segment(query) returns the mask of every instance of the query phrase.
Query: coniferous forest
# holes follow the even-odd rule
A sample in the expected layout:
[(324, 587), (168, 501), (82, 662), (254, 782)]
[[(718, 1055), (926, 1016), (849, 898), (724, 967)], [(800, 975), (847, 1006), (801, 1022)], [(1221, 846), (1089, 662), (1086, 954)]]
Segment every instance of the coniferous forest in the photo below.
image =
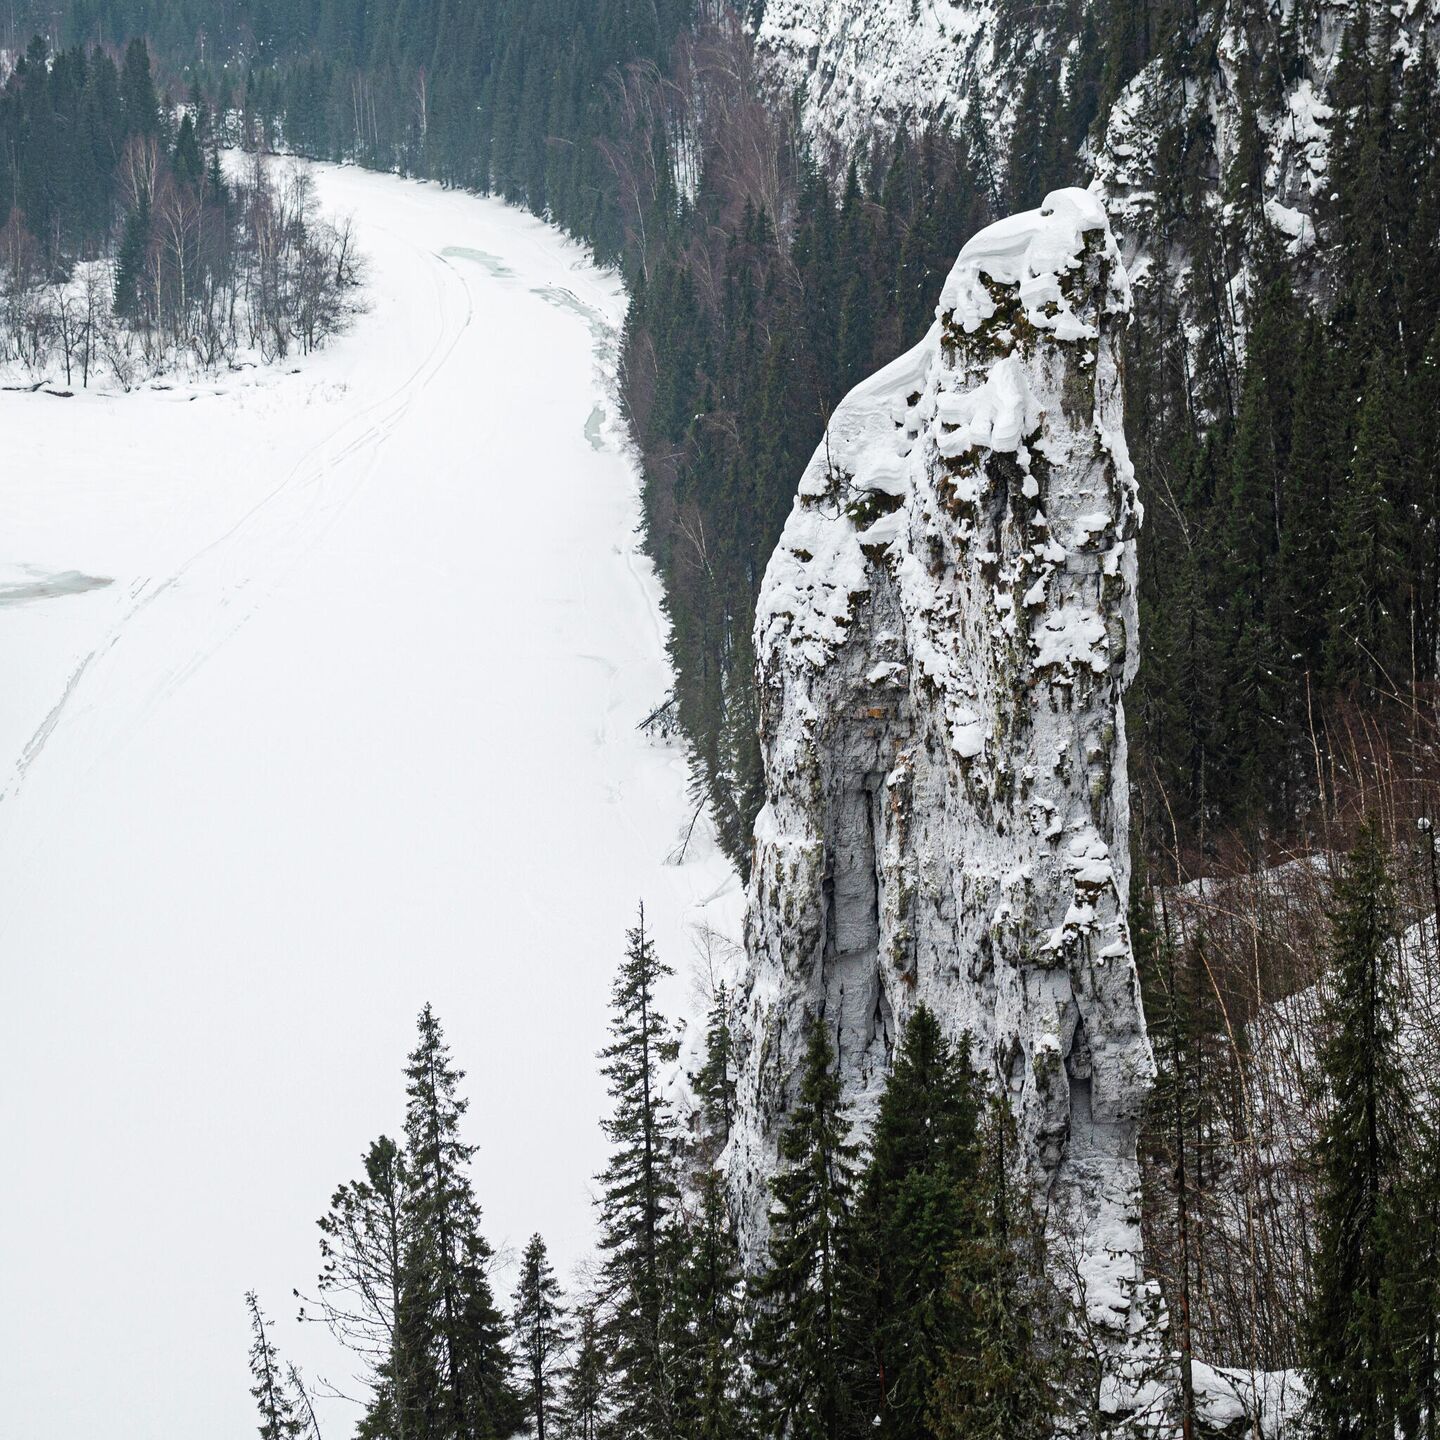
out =
[[(677, 1102), (671, 1086), (678, 1032), (656, 1006), (658, 989), (671, 972), (648, 936), (643, 906), (613, 981), (609, 1043), (598, 1058), (608, 1083), (610, 1158), (594, 1192), (600, 1259), (576, 1293), (561, 1287), (538, 1233), (525, 1245), (508, 1314), (492, 1288), (493, 1263), (462, 1129), (468, 1102), (438, 1018), (426, 1005), (405, 1068), (405, 1139), (376, 1138), (320, 1219), (320, 1272), (299, 1319), (325, 1324), (349, 1352), (363, 1386), (358, 1434), (367, 1437), (683, 1437), (902, 1437), (983, 1440), (1178, 1432), (1199, 1418), (1190, 1372), (1191, 1304), (1206, 1304), (1193, 1245), (1204, 1193), (1186, 1169), (1216, 1163), (1213, 1151), (1185, 1149), (1203, 1123), (1206, 1037), (1193, 974), (1163, 939), (1162, 974), (1148, 979), (1160, 1072), (1153, 1144), (1165, 1152), (1174, 1189), (1156, 1206), (1157, 1224), (1178, 1226), (1181, 1245), (1157, 1247), (1198, 1272), (1173, 1277), (1181, 1369), (1178, 1395), (1169, 1383), (1173, 1355), (1152, 1355), (1150, 1404), (1120, 1418), (1103, 1406), (1108, 1354), (1090, 1325), (1072, 1254), (1047, 1244), (1038, 1200), (1006, 1158), (1014, 1146), (1012, 1118), (972, 1065), (967, 1036), (952, 1042), (923, 1003), (905, 1026), (873, 1122), (859, 1142), (839, 1089), (829, 1025), (813, 1020), (793, 1103), (784, 1118), (764, 1265), (748, 1273), (733, 1236), (718, 1167), (736, 1101), (728, 1005), (718, 992), (691, 1098)], [(1429, 1437), (1435, 1412), (1440, 1312), (1440, 1128), (1418, 1106), (1401, 1035), (1408, 979), (1398, 933), (1400, 901), (1378, 826), (1365, 825), (1337, 880), (1326, 949), (1337, 975), (1315, 1062), (1335, 1100), (1303, 1148), (1314, 1205), (1312, 1268), (1294, 1314), (1229, 1317), (1265, 1334), (1268, 1361), (1314, 1377), (1307, 1422), (1315, 1434)], [(255, 1294), (249, 1294), (252, 1387), (264, 1440), (319, 1435), (307, 1378), (281, 1358)]]
[[(51, 46), (36, 40), (0, 90), (0, 185), (7, 354), (48, 346), (80, 374), (103, 330), (107, 355), (307, 348), (339, 323), (335, 294), (212, 333), (230, 292), (303, 294), (311, 255), (349, 243), (309, 213), (304, 195), (221, 174), (219, 145), (357, 163), (506, 199), (558, 224), (623, 273), (630, 297), (620, 388), (643, 473), (645, 542), (663, 581), (677, 724), (722, 848), (743, 873), (763, 792), (751, 636), (758, 586), (807, 461), (846, 390), (923, 336), (958, 246), (988, 221), (1089, 177), (1116, 102), (1144, 74), (1155, 101), (1152, 183), (1129, 218), (1136, 314), (1125, 336), (1126, 428), (1147, 518), (1139, 540), (1141, 667), (1127, 703), (1134, 847), (1132, 920), (1158, 1074), (1141, 1136), (1147, 1254), (1162, 1285), (1179, 1385), (1163, 1423), (1200, 1436), (1193, 1361), (1307, 1376), (1312, 1432), (1329, 1440), (1434, 1437), (1440, 1424), (1440, 1039), (1434, 995), (1440, 919), (1440, 73), (1426, 44), (1396, 64), (1397, 12), (1356, 0), (1334, 53), (1328, 178), (1305, 246), (1268, 218), (1265, 143), (1282, 89), (1312, 69), (1321, 8), (1294, 3), (1279, 31), (1268, 12), (1154, 0), (1065, 5), (1047, 44), (1018, 48), (1028, 11), (998, 6), (1020, 104), (1006, 134), (975, 104), (956, 125), (930, 116), (842, 149), (814, 138), (756, 60), (753, 7), (685, 0), (233, 0), (72, 0)], [(463, 1078), (428, 1007), (405, 1070), (406, 1134), (376, 1139), (321, 1220), (320, 1273), (302, 1313), (337, 1334), (366, 1378), (360, 1435), (408, 1440), (512, 1435), (599, 1437), (1020, 1437), (1104, 1431), (1097, 1353), (1007, 1155), (1007, 1114), (923, 1006), (905, 1029), (873, 1126), (857, 1137), (840, 1101), (826, 1029), (817, 1019), (782, 1138), (768, 1253), (750, 1275), (736, 1248), (716, 1167), (735, 1108), (731, 1005), (717, 992), (693, 1109), (676, 1105), (662, 1083), (678, 1052), (654, 993), (665, 972), (641, 918), (616, 978), (607, 1050), (609, 1165), (596, 1182), (601, 1256), (583, 1287), (560, 1283), (538, 1235), (525, 1248), (513, 1297), (498, 1296), (464, 1129)], [(318, 1433), (306, 1379), (285, 1364), (251, 1295), (253, 1391), (266, 1440)], [(256, 213), (298, 213), (292, 282), (269, 288), (249, 256)], [(73, 328), (98, 261), (110, 263), (107, 326)], [(1185, 98), (1227, 85), (1239, 75), (1234, 135)], [(191, 205), (194, 258), (175, 254), (164, 227)]]
[[(694, 1109), (665, 1097), (676, 1032), (656, 1007), (656, 988), (669, 973), (646, 932), (643, 908), (614, 981), (609, 1044), (599, 1056), (613, 1105), (604, 1123), (612, 1154), (595, 1193), (601, 1259), (585, 1291), (567, 1295), (553, 1272), (540, 1234), (526, 1244), (507, 1318), (490, 1285), (492, 1263), (461, 1129), (468, 1102), (437, 1016), (426, 1006), (405, 1069), (405, 1139), (376, 1138), (363, 1157), (363, 1173), (338, 1187), (319, 1223), (321, 1270), (300, 1319), (326, 1324), (351, 1354), (365, 1387), (360, 1436), (697, 1436), (1015, 1436), (1049, 1436), (1062, 1409), (1093, 1390), (1095, 1361), (1074, 1338), (1074, 1298), (1046, 1268), (1032, 1204), (1005, 1162), (1008, 1122), (971, 1067), (967, 1044), (947, 1041), (936, 1018), (922, 1005), (909, 1023), (867, 1145), (852, 1144), (825, 1025), (815, 1022), (772, 1193), (770, 1263), (759, 1278), (746, 1278), (731, 1232), (717, 1168), (734, 1099), (724, 1019), (713, 1018)], [(307, 1378), (282, 1359), (257, 1296), (250, 1294), (251, 1369), (262, 1437), (312, 1436), (318, 1432)]]
[(93, 375), (106, 374), (125, 388), (176, 368), (211, 372), (247, 353), (267, 362), (315, 349), (348, 323), (359, 281), (359, 262), (349, 232), (319, 216), (304, 177), (273, 177), (254, 165), (243, 178), (225, 175), (209, 110), (197, 93), (181, 115), (160, 105), (145, 42), (132, 39), (118, 64), (108, 50), (78, 45), (53, 57), (38, 38), (16, 64), (0, 102), (0, 187), (8, 208), (0, 239), (4, 286), (0, 325), (0, 361), (17, 365), (38, 383), (54, 368), (67, 386), (88, 387)]
[[(625, 344), (624, 396), (644, 461), (648, 541), (665, 581), (679, 720), (726, 849), (743, 870), (760, 795), (748, 635), (760, 577), (792, 499), (794, 480), (844, 391), (921, 336), (958, 245), (989, 219), (1084, 177), (1081, 149), (1126, 81), (1148, 66), (1180, 82), (1214, 71), (1214, 24), (1160, 7), (1143, 25), (1119, 2), (1113, 24), (1084, 23), (1063, 85), (1031, 64), (1023, 116), (1003, 159), (978, 114), (959, 128), (906, 130), (841, 157), (817, 153), (785, 106), (766, 94), (738, 12), (688, 3), (388, 6), (345, 4), (152, 7), (102, 0), (73, 6), (67, 34), (112, 45), (144, 33), (166, 48), (179, 98), (192, 86), (254, 142), (426, 176), (522, 204), (580, 236), (623, 269), (633, 297)], [(1138, 287), (1139, 316), (1128, 332), (1128, 430), (1148, 511), (1142, 553), (1144, 662), (1131, 710), (1140, 821), (1148, 848), (1187, 875), (1238, 847), (1264, 852), (1314, 830), (1330, 783), (1315, 776), (1314, 745), (1358, 701), (1399, 739), (1414, 699), (1433, 685), (1440, 610), (1435, 352), (1439, 309), (1440, 129), (1434, 56), (1392, 74), (1390, 12), (1361, 5), (1335, 60), (1337, 92), (1346, 102), (1314, 248), (1294, 257), (1264, 219), (1258, 109), (1303, 59), (1259, 31), (1252, 36), (1240, 138), (1225, 174), (1215, 177), (1216, 141), (1194, 117), (1172, 116), (1157, 158), (1156, 196), (1137, 226), (1156, 259)], [(1245, 272), (1243, 300), (1221, 277)]]

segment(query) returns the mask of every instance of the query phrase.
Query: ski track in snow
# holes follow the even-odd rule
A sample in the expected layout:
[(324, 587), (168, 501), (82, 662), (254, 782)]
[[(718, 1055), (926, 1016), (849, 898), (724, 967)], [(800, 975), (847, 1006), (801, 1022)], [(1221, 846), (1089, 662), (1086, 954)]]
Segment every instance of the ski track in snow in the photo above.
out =
[[(463, 292), (464, 316), (452, 336), (444, 303), (436, 306), (440, 326), (435, 345), (423, 363), (392, 393), (343, 422), (302, 457), (283, 480), (224, 533), (207, 543), (161, 582), (143, 584), (127, 611), (112, 626), (106, 639), (81, 662), (58, 703), (27, 744), (13, 774), (0, 793), (0, 803), (16, 791), (59, 722), (63, 708), (96, 658), (113, 656), (114, 649), (132, 633), (142, 612), (191, 578), (195, 570), (210, 561), (216, 566), (216, 588), (223, 593), (222, 611), (202, 611), (197, 619), (210, 633), (178, 649), (178, 657), (146, 702), (147, 709), (160, 702), (194, 672), (264, 597), (254, 593), (242, 607), (234, 603), (266, 573), (274, 575), (312, 547), (367, 474), (424, 380), (447, 359), (473, 315), (468, 292)], [(102, 719), (112, 726), (134, 720), (131, 716), (105, 711)], [(345, 462), (364, 455), (365, 471), (357, 475)], [(88, 719), (99, 724), (102, 712), (91, 712)], [(123, 666), (128, 651), (123, 650), (115, 663)]]
[[(668, 686), (656, 579), (637, 547), (637, 482), (610, 392), (623, 292), (563, 236), (504, 204), (349, 169), (315, 169), (323, 206), (353, 213), (370, 268), (370, 312), (326, 352), (271, 368), (133, 396), (0, 394), (0, 658), (0, 1111), (9, 1151), (0, 1190), (0, 1376), (7, 1394), (6, 1440), (253, 1434), (241, 1292), (257, 1287), (286, 1354), (343, 1391), (357, 1388), (320, 1326), (295, 1324), (291, 1290), (314, 1291), (317, 1219), (375, 1134), (400, 1131), (404, 1064), (419, 1006), (433, 1000), (462, 1067), (488, 1235), (506, 1253), (541, 1229), (564, 1273), (591, 1244), (590, 1181), (603, 1162), (604, 1085), (596, 1071), (611, 978), (640, 897), (676, 974), (671, 1012), (690, 1002), (696, 924), (738, 933), (739, 885), (708, 837), (697, 834), (681, 867), (664, 864), (691, 822), (683, 759), (635, 730)], [(344, 1434), (355, 1410), (330, 1401), (329, 1430)]]

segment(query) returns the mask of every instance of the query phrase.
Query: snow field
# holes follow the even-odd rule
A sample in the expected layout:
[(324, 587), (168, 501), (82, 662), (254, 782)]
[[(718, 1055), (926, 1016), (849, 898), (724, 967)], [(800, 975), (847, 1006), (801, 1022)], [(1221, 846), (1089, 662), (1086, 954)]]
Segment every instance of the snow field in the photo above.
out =
[[(686, 1000), (698, 918), (737, 929), (738, 881), (700, 828), (681, 866), (664, 863), (691, 820), (683, 758), (634, 728), (668, 689), (657, 582), (638, 549), (637, 483), (608, 390), (623, 291), (557, 232), (502, 204), (354, 170), (317, 168), (322, 209), (353, 212), (370, 267), (370, 313), (325, 353), (275, 368), (126, 396), (0, 393), (0, 1021), (0, 1115), (9, 1150), (0, 1185), (0, 1333), (9, 1438), (243, 1436), (252, 1433), (242, 1292), (257, 1287), (286, 1354), (342, 1389), (356, 1388), (318, 1327), (296, 1327), (291, 1288), (314, 1286), (318, 1216), (374, 1136), (402, 1125), (402, 1066), (421, 1004), (434, 1002), (466, 1081), (487, 1235), (517, 1252), (534, 1229), (545, 1233), (563, 1275), (591, 1242), (590, 1180), (604, 1161), (598, 1069), (612, 971), (642, 895), (663, 953), (678, 970), (672, 1011)], [(354, 1411), (337, 1400), (325, 1418), (342, 1434)]]

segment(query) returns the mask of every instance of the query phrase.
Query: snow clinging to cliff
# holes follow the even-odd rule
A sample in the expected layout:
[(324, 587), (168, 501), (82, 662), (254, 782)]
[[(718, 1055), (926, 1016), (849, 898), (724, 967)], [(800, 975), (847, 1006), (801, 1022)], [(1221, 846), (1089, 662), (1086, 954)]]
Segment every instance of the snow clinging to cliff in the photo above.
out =
[[(740, 1114), (727, 1165), (744, 1241), (753, 1260), (763, 1251), (775, 1146), (809, 1022), (818, 1017), (832, 1030), (845, 1095), (859, 1131), (866, 1128), (906, 1017), (923, 1000), (954, 1033), (970, 1032), (976, 1060), (1016, 1113), (1023, 1163), (1043, 1196), (1056, 1240), (1075, 1247), (1080, 1304), (1112, 1340), (1118, 1373), (1138, 1349), (1154, 1293), (1140, 1278), (1135, 1135), (1152, 1068), (1126, 920), (1128, 795), (1122, 693), (1135, 668), (1135, 538), (1141, 516), (1123, 433), (1118, 337), (1130, 291), (1101, 203), (1074, 188), (984, 230), (961, 251), (926, 339), (850, 393), (838, 408), (801, 481), (794, 508), (766, 573), (755, 622), (768, 802), (759, 817), (748, 914)], [(1107, 1404), (1125, 1410), (1135, 1398), (1117, 1380)]]

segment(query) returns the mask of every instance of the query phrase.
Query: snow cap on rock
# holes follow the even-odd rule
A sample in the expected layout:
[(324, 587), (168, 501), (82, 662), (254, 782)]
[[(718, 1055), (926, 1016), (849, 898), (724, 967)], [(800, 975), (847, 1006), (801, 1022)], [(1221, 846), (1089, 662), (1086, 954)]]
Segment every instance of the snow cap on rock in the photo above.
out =
[(1093, 192), (1072, 187), (1050, 192), (1039, 208), (1004, 218), (981, 230), (964, 246), (942, 290), (937, 313), (942, 319), (949, 317), (969, 335), (994, 315), (997, 307), (990, 282), (1017, 286), (1028, 323), (1065, 341), (1095, 338), (1096, 328), (1076, 318), (1061, 278), (1080, 267), (1090, 235), (1099, 233), (1107, 257), (1114, 262), (1116, 301), (1106, 309), (1129, 311), (1130, 294), (1103, 204)]

